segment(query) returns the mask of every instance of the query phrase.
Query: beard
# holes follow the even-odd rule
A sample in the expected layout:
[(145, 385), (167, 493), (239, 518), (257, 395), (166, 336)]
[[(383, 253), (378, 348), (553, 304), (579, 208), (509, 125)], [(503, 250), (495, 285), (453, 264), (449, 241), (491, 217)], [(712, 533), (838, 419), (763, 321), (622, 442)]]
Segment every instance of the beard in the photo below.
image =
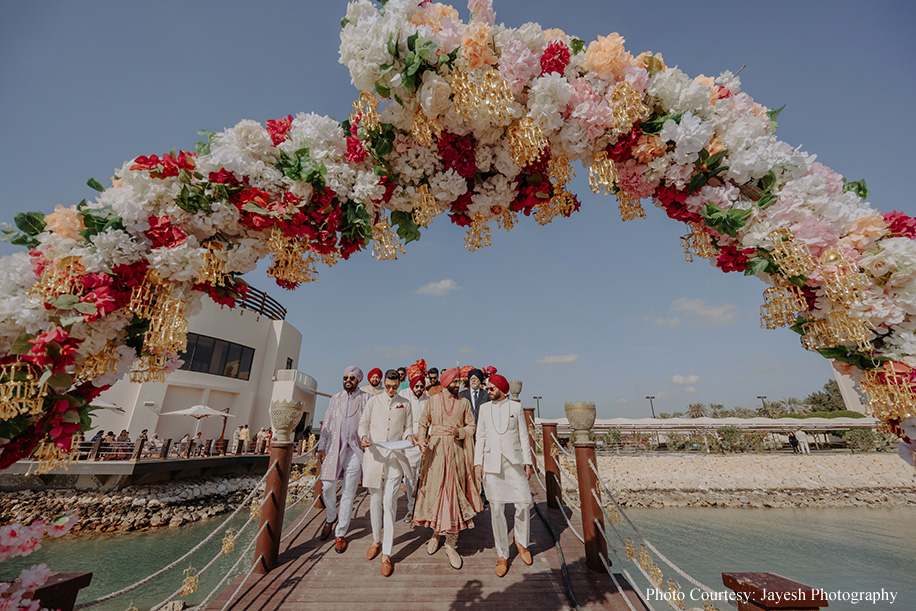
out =
[(446, 387), (446, 388), (450, 394), (456, 397), (458, 396), (459, 392), (458, 388), (459, 387), (455, 386), (454, 387), (450, 385), (450, 386)]

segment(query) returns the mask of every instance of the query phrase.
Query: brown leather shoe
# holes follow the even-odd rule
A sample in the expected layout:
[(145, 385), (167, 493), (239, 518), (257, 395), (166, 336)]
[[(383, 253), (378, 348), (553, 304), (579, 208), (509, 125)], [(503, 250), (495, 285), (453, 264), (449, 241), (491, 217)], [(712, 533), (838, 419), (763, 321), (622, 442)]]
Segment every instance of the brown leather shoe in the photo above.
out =
[(319, 538), (323, 541), (327, 539), (333, 531), (334, 527), (336, 523), (336, 520), (332, 522), (325, 522), (321, 530)]
[(393, 572), (393, 565), (388, 555), (383, 555), (381, 559), (381, 572), (384, 577), (389, 577)]
[(506, 558), (500, 557), (497, 562), (495, 570), (495, 574), (499, 577), (503, 577), (507, 574), (508, 570), (508, 562)]
[(343, 553), (346, 551), (348, 543), (344, 537), (335, 537), (335, 543), (334, 548), (335, 552), (339, 553)]
[(377, 556), (380, 550), (380, 546), (381, 546), (380, 542), (373, 542), (367, 550), (366, 555), (367, 560), (371, 561)]
[(524, 547), (516, 541), (515, 544), (517, 548), (519, 554), (519, 558), (527, 565), (531, 565), (533, 561), (532, 557), (528, 549)]

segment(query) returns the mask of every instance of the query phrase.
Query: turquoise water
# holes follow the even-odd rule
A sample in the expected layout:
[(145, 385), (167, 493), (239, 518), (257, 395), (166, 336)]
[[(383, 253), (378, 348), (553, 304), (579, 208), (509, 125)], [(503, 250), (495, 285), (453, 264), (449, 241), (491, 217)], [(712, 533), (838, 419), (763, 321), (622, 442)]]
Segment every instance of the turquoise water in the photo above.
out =
[[(896, 603), (881, 603), (830, 601), (830, 611), (858, 611), (863, 608), (896, 611), (916, 608), (916, 566), (916, 508), (882, 509), (849, 508), (835, 509), (735, 509), (679, 508), (659, 510), (628, 510), (628, 514), (645, 536), (667, 557), (699, 581), (715, 590), (723, 590), (721, 575), (723, 571), (769, 571), (827, 591), (856, 592), (888, 590), (898, 593)], [(93, 599), (141, 579), (186, 552), (223, 521), (223, 517), (175, 529), (164, 529), (152, 532), (67, 537), (47, 543), (31, 556), (0, 564), (0, 580), (15, 577), (21, 567), (45, 561), (56, 571), (94, 571), (92, 587), (82, 591), (79, 602)], [(121, 598), (93, 607), (101, 611), (123, 611), (131, 602), (142, 611), (161, 601), (181, 586), (183, 569), (190, 565), (200, 570), (220, 549), (222, 532), (190, 560), (158, 580)], [(200, 579), (200, 592), (185, 599), (190, 605), (201, 600), (238, 557), (238, 552), (224, 558)], [(676, 577), (689, 597), (691, 585), (657, 560), (665, 578)], [(257, 527), (251, 527), (237, 543), (237, 550), (244, 548)], [(633, 565), (624, 561), (644, 593), (646, 586)], [(238, 529), (247, 516), (239, 516), (232, 525)], [(652, 603), (660, 611), (668, 608), (663, 602)], [(632, 536), (632, 531), (622, 527), (621, 534)], [(701, 605), (688, 599), (686, 607)], [(287, 523), (299, 517), (294, 511)], [(241, 570), (249, 570), (247, 558)], [(722, 611), (732, 607), (720, 603)]]

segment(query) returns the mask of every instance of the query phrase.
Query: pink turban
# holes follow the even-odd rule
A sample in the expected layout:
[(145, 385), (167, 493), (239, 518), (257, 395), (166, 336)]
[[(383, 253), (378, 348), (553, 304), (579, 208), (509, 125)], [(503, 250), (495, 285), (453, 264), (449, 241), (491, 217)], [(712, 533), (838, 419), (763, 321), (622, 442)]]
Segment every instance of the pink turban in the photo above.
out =
[(344, 376), (351, 374), (355, 375), (357, 379), (357, 384), (363, 380), (363, 373), (359, 367), (353, 366), (349, 366), (344, 371)]
[(458, 377), (459, 373), (458, 368), (453, 368), (442, 371), (440, 375), (440, 382), (443, 387), (447, 387)]
[(488, 382), (500, 390), (504, 394), (509, 392), (509, 384), (506, 378), (501, 375), (497, 374), (491, 374), (488, 380)]

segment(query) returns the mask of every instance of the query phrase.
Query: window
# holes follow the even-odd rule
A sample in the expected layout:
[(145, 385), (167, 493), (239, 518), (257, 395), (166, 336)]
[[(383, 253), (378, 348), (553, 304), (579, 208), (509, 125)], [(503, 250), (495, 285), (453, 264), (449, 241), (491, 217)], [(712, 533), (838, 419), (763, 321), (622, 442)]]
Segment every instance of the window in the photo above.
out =
[(286, 362), (286, 369), (289, 370), (293, 369), (293, 359), (289, 357), (287, 357)]
[(249, 380), (255, 349), (238, 344), (215, 338), (194, 333), (188, 333), (187, 351), (180, 355), (184, 362), (180, 369), (190, 371), (206, 373), (245, 380)]

